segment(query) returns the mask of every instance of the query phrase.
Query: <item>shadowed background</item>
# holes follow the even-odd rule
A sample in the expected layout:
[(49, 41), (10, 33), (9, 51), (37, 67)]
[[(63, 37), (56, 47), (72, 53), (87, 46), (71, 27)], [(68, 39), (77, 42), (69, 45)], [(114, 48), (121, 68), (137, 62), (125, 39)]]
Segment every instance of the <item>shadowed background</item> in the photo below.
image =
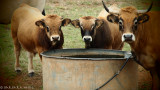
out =
[[(28, 60), (26, 51), (22, 50), (22, 52), (20, 58), (20, 62), (22, 69), (22, 73), (18, 75), (16, 73), (14, 70), (15, 57), (14, 54), (13, 42), (11, 36), (11, 34), (10, 25), (0, 25), (0, 86), (32, 86), (33, 88), (42, 89), (42, 78), (41, 63), (39, 59), (38, 55), (35, 56), (33, 61), (35, 72), (35, 76), (33, 77), (29, 77), (27, 76), (28, 72), (27, 68), (28, 66)], [(83, 16), (98, 16), (98, 15), (103, 8), (101, 2), (101, 0), (47, 0), (45, 8), (46, 14), (56, 14), (61, 16), (65, 18), (69, 18), (73, 20)], [(64, 43), (63, 48), (84, 48), (85, 46), (80, 34), (80, 30), (75, 28), (71, 25), (62, 28), (64, 35)], [(117, 4), (119, 8), (120, 7), (128, 6), (132, 5), (138, 8), (139, 9), (147, 9), (151, 2), (151, 0), (103, 0), (105, 1), (107, 6), (109, 6), (113, 4)], [(139, 81), (139, 90), (147, 90), (151, 89), (151, 76), (145, 73), (149, 73), (146, 71), (141, 67), (139, 69), (139, 76), (142, 77), (146, 77)], [(154, 0), (154, 6), (152, 10), (160, 10), (160, 1), (158, 0)], [(125, 43), (123, 50), (129, 51), (130, 49), (129, 45)]]

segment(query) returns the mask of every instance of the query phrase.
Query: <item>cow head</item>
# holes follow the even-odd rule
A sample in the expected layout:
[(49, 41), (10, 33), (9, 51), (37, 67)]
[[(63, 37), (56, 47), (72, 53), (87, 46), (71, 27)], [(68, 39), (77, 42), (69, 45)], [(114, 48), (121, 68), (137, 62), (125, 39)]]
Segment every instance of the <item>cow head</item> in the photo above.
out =
[(41, 30), (45, 30), (46, 33), (48, 37), (54, 46), (54, 43), (55, 45), (58, 40), (59, 42), (61, 38), (60, 38), (62, 31), (61, 30), (61, 26), (65, 26), (69, 24), (71, 21), (70, 19), (63, 19), (62, 17), (55, 15), (48, 15), (46, 16), (44, 17), (46, 18), (36, 21), (35, 23), (40, 29)]
[(96, 29), (102, 25), (103, 23), (103, 21), (94, 17), (90, 16), (86, 16), (84, 17), (80, 17), (79, 19), (71, 21), (71, 23), (74, 27), (82, 29), (81, 30), (81, 35), (83, 39), (83, 40), (87, 45), (87, 47), (90, 43), (90, 41), (91, 43), (94, 38), (96, 34)]
[(136, 39), (138, 28), (139, 24), (141, 24), (147, 22), (149, 19), (149, 15), (147, 15), (147, 11), (148, 12), (151, 10), (153, 2), (148, 9), (149, 10), (138, 10), (134, 7), (129, 7), (121, 8), (120, 11), (114, 12), (110, 12), (108, 8), (105, 5), (103, 1), (102, 2), (102, 3), (105, 9), (109, 14), (107, 17), (107, 20), (112, 23), (118, 24), (119, 25), (119, 29), (122, 33), (123, 34), (122, 37), (122, 41), (125, 42), (131, 43), (135, 41)]

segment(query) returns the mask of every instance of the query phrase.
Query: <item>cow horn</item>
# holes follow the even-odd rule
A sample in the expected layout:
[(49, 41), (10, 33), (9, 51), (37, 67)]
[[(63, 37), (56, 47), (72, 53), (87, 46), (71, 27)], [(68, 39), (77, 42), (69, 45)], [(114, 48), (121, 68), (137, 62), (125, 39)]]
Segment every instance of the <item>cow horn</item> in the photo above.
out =
[(153, 1), (150, 6), (147, 10), (139, 10), (136, 12), (141, 13), (147, 13), (148, 12), (152, 9)]
[(105, 10), (109, 13), (109, 10), (106, 6), (103, 0), (102, 1), (102, 3)]
[(108, 13), (113, 14), (118, 14), (119, 12), (118, 11), (114, 12), (110, 11), (109, 10), (106, 6), (103, 0), (102, 1), (102, 3), (104, 8)]

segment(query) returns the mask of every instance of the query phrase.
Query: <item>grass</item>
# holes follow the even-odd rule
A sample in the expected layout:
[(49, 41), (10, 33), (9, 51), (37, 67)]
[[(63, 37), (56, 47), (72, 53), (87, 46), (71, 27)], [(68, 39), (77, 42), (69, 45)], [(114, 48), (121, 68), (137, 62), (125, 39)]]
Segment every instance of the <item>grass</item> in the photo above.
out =
[[(16, 74), (14, 70), (15, 57), (14, 54), (13, 42), (11, 36), (11, 30), (6, 30), (5, 25), (0, 25), (0, 73), (1, 77), (0, 75), (1, 82), (0, 80), (0, 86), (3, 85), (18, 85), (25, 86), (29, 85), (34, 87), (35, 88), (42, 89), (41, 64), (38, 55), (35, 56), (33, 62), (34, 64), (35, 76), (31, 78), (27, 76), (28, 70), (27, 72), (28, 63), (27, 54), (23, 49), (20, 57), (20, 61), (21, 67), (23, 70), (21, 74), (19, 75)], [(61, 16), (65, 18), (69, 18), (73, 20), (83, 16), (94, 16), (94, 17), (98, 16), (98, 15), (103, 8), (101, 4), (101, 1), (97, 0), (65, 0), (65, 2), (61, 2), (64, 0), (59, 1), (53, 0), (55, 1), (49, 0), (47, 0), (46, 7), (45, 5), (46, 14), (56, 14)], [(72, 25), (68, 25), (68, 26), (62, 28), (64, 35), (65, 40), (64, 43), (63, 48), (84, 48), (85, 46), (80, 34), (80, 30), (76, 28), (75, 29)], [(130, 48), (128, 44), (125, 44), (123, 50), (128, 51), (130, 50)], [(108, 4), (114, 2), (111, 0), (106, 0)], [(120, 3), (121, 0), (113, 0), (117, 3)], [(129, 1), (130, 0), (124, 0), (122, 2)], [(122, 4), (121, 4), (121, 6), (126, 6)], [(139, 4), (138, 6), (140, 8), (141, 8)], [(8, 25), (9, 27), (11, 26), (9, 25)]]
[[(21, 81), (27, 81), (28, 83), (28, 79), (32, 79), (28, 77), (27, 74), (28, 71), (27, 70), (28, 63), (27, 54), (24, 50), (22, 50), (20, 58), (20, 62), (22, 70), (23, 70), (21, 75), (17, 75), (15, 72), (14, 68), (15, 58), (14, 53), (13, 42), (11, 36), (11, 30), (6, 30), (6, 25), (0, 25), (0, 76), (1, 74), (0, 79), (1, 79), (0, 86), (3, 85), (28, 85), (24, 82), (26, 84), (21, 83)], [(34, 63), (36, 75), (35, 76), (39, 75), (38, 74), (40, 75), (41, 71), (41, 64), (39, 59), (40, 58), (36, 56), (34, 59)], [(9, 27), (11, 26), (9, 25), (8, 25)], [(32, 84), (27, 84), (30, 85)], [(39, 76), (37, 76), (39, 77), (41, 76)], [(35, 77), (33, 77), (35, 78), (37, 77)], [(19, 78), (20, 77), (22, 78)]]

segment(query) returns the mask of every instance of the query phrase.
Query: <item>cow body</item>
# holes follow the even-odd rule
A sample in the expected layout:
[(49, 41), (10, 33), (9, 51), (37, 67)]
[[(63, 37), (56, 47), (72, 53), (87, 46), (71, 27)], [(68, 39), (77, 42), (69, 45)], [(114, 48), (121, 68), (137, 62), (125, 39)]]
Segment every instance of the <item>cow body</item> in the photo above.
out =
[(0, 6), (0, 10), (1, 14), (0, 15), (0, 24), (10, 24), (12, 15), (13, 15), (14, 10), (15, 10), (21, 5), (19, 4), (25, 3), (33, 7), (37, 8), (42, 12), (44, 8), (45, 4), (45, 1), (47, 0), (1, 0)]
[(67, 25), (70, 21), (70, 19), (63, 19), (59, 16), (55, 15), (49, 15), (43, 16), (40, 11), (36, 8), (34, 8), (26, 4), (22, 4), (18, 9), (16, 9), (12, 17), (11, 26), (11, 32), (14, 44), (14, 46), (16, 57), (15, 71), (20, 71), (19, 58), (20, 53), (21, 49), (21, 46), (27, 51), (29, 52), (29, 63), (28, 70), (31, 75), (34, 71), (33, 70), (32, 59), (35, 54), (38, 53), (41, 60), (41, 56), (40, 53), (47, 50), (52, 49), (61, 49), (64, 41), (63, 36), (62, 29), (61, 31), (61, 26)]
[[(110, 13), (106, 12), (104, 9), (99, 13), (98, 17), (101, 18), (106, 21), (107, 24), (111, 32), (112, 42), (112, 49), (115, 49), (122, 50), (124, 44), (121, 39), (122, 35), (120, 31), (119, 30), (119, 26), (117, 24), (113, 23), (112, 23), (107, 20), (106, 19), (109, 14)], [(116, 3), (115, 5), (112, 5), (108, 8), (112, 11), (116, 11), (114, 12), (121, 10), (117, 7)]]
[(159, 48), (160, 44), (160, 28), (159, 30), (160, 26), (160, 17), (159, 19), (160, 12), (158, 12), (152, 11), (154, 12), (149, 12), (148, 14), (150, 17), (149, 21), (145, 23), (138, 26), (138, 29), (136, 33), (137, 33), (136, 38), (134, 43), (130, 43), (130, 45), (132, 49), (133, 53), (134, 51), (136, 56), (137, 56), (137, 61), (138, 59), (140, 63), (141, 63), (143, 67), (151, 72), (153, 83), (153, 88), (151, 89), (155, 90), (159, 90), (160, 88), (160, 46)]
[(134, 7), (131, 6), (122, 8), (118, 12), (110, 12), (108, 8), (106, 7), (104, 3), (103, 3), (105, 10), (111, 14), (107, 16), (107, 20), (113, 23), (115, 23), (119, 25), (119, 29), (123, 35), (122, 36), (122, 40), (123, 42), (127, 42), (131, 47), (131, 49), (136, 56), (136, 57), (139, 62), (145, 69), (149, 70), (152, 76), (153, 84), (152, 90), (160, 90), (160, 46), (160, 39), (159, 34), (160, 36), (160, 29), (159, 31), (160, 25), (160, 20), (159, 16), (160, 12), (158, 11), (154, 11), (148, 12), (151, 10), (153, 2), (148, 9), (149, 10), (138, 10)]
[(111, 31), (109, 29), (106, 21), (102, 19), (99, 20), (103, 20), (103, 25), (96, 29), (96, 34), (91, 43), (90, 42), (90, 47), (87, 47), (87, 44), (86, 47), (87, 48), (101, 48), (108, 49), (112, 49), (112, 43), (113, 41), (111, 35)]

